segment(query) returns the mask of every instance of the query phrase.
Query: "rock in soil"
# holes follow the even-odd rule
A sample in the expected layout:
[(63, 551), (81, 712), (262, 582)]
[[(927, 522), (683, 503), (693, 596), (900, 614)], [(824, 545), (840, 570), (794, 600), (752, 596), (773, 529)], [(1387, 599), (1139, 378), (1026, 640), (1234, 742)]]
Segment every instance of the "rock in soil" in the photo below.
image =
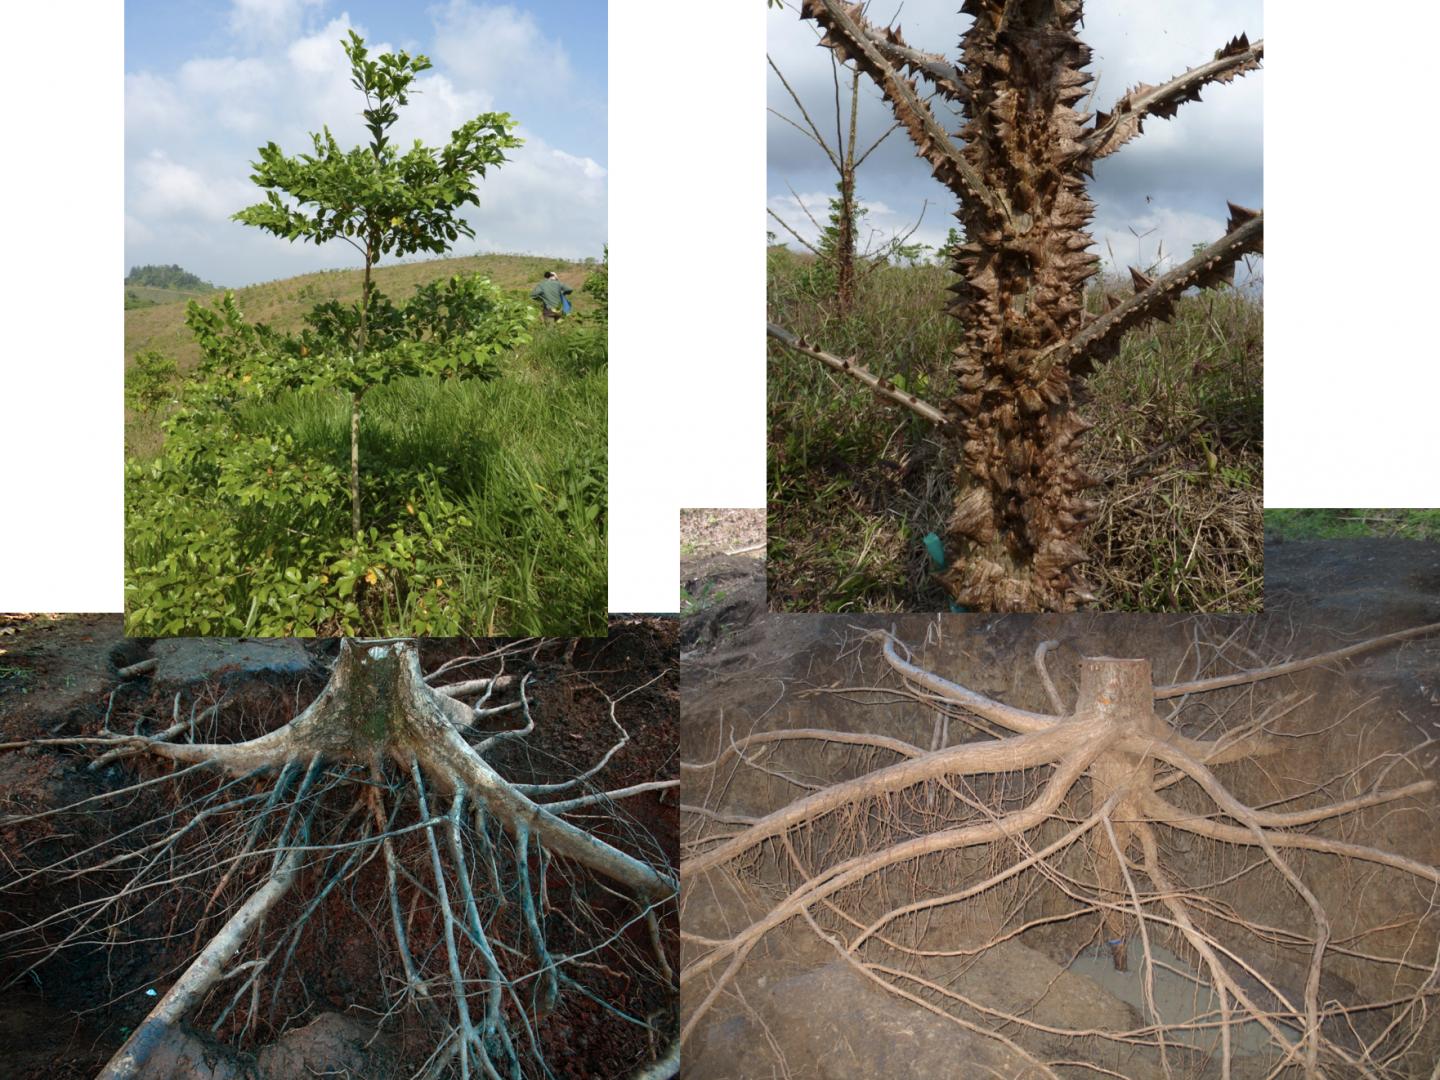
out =
[(180, 686), (217, 679), (262, 675), (303, 676), (311, 671), (312, 661), (304, 643), (297, 639), (170, 638), (156, 640), (150, 654), (159, 661), (153, 677), (156, 683)]

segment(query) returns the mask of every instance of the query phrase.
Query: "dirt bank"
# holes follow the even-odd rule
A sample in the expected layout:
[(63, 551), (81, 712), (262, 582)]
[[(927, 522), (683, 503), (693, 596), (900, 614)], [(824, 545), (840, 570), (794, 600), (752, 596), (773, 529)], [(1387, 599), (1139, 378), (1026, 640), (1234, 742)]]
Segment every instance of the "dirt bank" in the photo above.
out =
[[(208, 739), (234, 741), (274, 729), (307, 705), (322, 689), (337, 643), (240, 643), (233, 649), (126, 640), (117, 616), (26, 623), (4, 638), (4, 663), (15, 672), (0, 695), (0, 741), (97, 735), (102, 729), (153, 731), (215, 704)], [(384, 860), (370, 859), (331, 894), (305, 898), (303, 881), (277, 910), (276, 927), (312, 920), (284, 973), (264, 993), (258, 1024), (224, 1019), (222, 1000), (208, 1002), (199, 1015), (199, 1041), (170, 1051), (226, 1075), (266, 1080), (340, 1068), (369, 1077), (410, 1076), (427, 1053), (428, 1032), (399, 998), (387, 950)], [(0, 980), (12, 980), (0, 1004), (0, 1076), (20, 1078), (93, 1078), (194, 956), (213, 882), (207, 879), (160, 893), (112, 933), (101, 925), (47, 959), (32, 936), (0, 944)], [(528, 672), (533, 734), (496, 745), (485, 757), (496, 770), (519, 783), (543, 785), (567, 781), (605, 757), (622, 722), (630, 738), (591, 781), (605, 791), (675, 776), (678, 629), (673, 619), (619, 619), (608, 637), (537, 643), (507, 662)], [(118, 854), (135, 842), (126, 832), (168, 812), (185, 819), (191, 779), (168, 781), (177, 767), (135, 756), (94, 772), (84, 746), (50, 746), (0, 751), (0, 840), (12, 856), (0, 870), (0, 934), (54, 918), (56, 928), (70, 926), (63, 908), (93, 900), (122, 879), (98, 875), (43, 889), (18, 880), (28, 866), (92, 846)], [(624, 1076), (660, 1055), (674, 1011), (673, 992), (662, 982), (637, 977), (633, 958), (654, 951), (632, 901), (594, 879), (537, 859), (541, 909), (555, 950), (578, 947), (599, 927), (614, 927), (586, 957), (582, 980), (532, 1032), (535, 1054), (551, 1063), (553, 1076)], [(625, 848), (644, 830), (647, 856), (677, 865), (677, 810), (673, 792), (660, 790), (629, 797), (610, 811), (594, 806), (577, 819), (587, 831)], [(421, 642), (421, 666), (426, 672), (455, 657), (486, 651), (486, 643), (460, 639)], [(98, 801), (91, 812), (44, 818), (33, 816), (150, 779), (161, 783), (117, 802)], [(406, 912), (416, 953), (437, 948), (428, 904)], [(520, 918), (504, 902), (488, 930), (503, 949)], [(155, 670), (122, 680), (116, 669), (151, 656), (163, 662)], [(462, 668), (467, 678), (496, 673), (493, 660)], [(661, 927), (673, 963), (676, 927), (671, 917)], [(512, 711), (489, 721), (499, 730), (518, 726)], [(196, 831), (206, 844), (225, 844), (226, 833)]]

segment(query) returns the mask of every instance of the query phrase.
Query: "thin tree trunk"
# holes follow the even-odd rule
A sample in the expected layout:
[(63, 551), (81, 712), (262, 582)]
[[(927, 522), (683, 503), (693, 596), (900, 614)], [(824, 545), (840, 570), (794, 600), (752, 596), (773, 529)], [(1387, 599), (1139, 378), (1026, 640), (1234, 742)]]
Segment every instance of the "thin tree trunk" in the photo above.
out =
[(353, 535), (358, 539), (361, 534), (361, 516), (359, 458), (359, 435), (360, 431), (361, 393), (357, 391), (352, 393), (351, 402), (351, 420), (350, 487)]
[(854, 70), (852, 78), (851, 103), (848, 140), (842, 148), (843, 155), (840, 185), (840, 213), (837, 225), (836, 264), (837, 278), (837, 300), (841, 313), (848, 313), (854, 302), (855, 269), (854, 265), (856, 245), (855, 228), (856, 213), (855, 200), (855, 146), (857, 134), (859, 70)]
[[(353, 536), (359, 540), (362, 528), (360, 502), (359, 444), (361, 390), (352, 391), (351, 410), (350, 486)], [(367, 321), (369, 300), (372, 286), (371, 273), (373, 262), (373, 243), (367, 243), (357, 341), (357, 350), (363, 356), (367, 343)]]

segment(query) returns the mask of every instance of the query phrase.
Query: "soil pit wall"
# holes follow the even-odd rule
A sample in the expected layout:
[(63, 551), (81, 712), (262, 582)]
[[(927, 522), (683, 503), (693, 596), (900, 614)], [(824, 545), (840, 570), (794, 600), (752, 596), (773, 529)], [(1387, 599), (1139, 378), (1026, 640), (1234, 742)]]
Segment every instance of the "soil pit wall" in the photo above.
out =
[[(207, 1030), (225, 1001), (212, 1002), (199, 1016), (195, 1053), (235, 1075), (289, 1077), (321, 1065), (372, 1077), (409, 1076), (434, 1047), (432, 1026), (386, 997), (395, 987), (382, 859), (371, 859), (309, 916), (311, 929), (273, 993), (273, 1024)], [(674, 777), (678, 636), (672, 619), (617, 619), (608, 638), (534, 642), (507, 663), (533, 673), (527, 690), (536, 726), (529, 739), (504, 741), (485, 756), (496, 769), (519, 782), (546, 784), (569, 780), (601, 759), (617, 738), (609, 700), (625, 698), (616, 709), (631, 738), (592, 781), (607, 790)], [(171, 889), (137, 911), (116, 944), (82, 943), (61, 951), (9, 989), (0, 1013), (0, 1074), (16, 1077), (93, 1078), (154, 1004), (192, 957), (212, 879)], [(196, 716), (194, 741), (238, 742), (278, 728), (306, 707), (325, 685), (324, 665), (339, 643), (318, 641), (308, 648), (315, 664), (244, 674), (225, 664), (205, 677), (118, 677), (116, 670), (153, 656), (152, 643), (111, 639), (110, 673), (90, 688), (83, 709), (67, 699), (48, 714), (38, 673), (32, 694), (0, 699), (0, 734), (6, 739), (95, 736), (108, 719), (110, 731), (154, 733), (178, 717)], [(652, 952), (651, 939), (630, 898), (603, 882), (552, 865), (541, 904), (555, 950), (563, 953), (596, 924), (614, 928), (614, 936), (591, 956), (599, 973), (587, 986), (609, 1004), (654, 1026), (616, 1023), (604, 1004), (569, 992), (533, 1035), (546, 1059), (589, 1075), (621, 1076), (660, 1052), (674, 1006), (670, 987), (624, 975), (629, 958)], [(139, 835), (124, 832), (182, 808), (192, 793), (212, 790), (218, 782), (212, 769), (169, 781), (174, 765), (145, 755), (123, 758), (94, 771), (85, 747), (49, 746), (0, 754), (0, 819), (43, 812), (151, 779), (166, 781), (90, 812), (5, 824), (0, 840), (32, 862), (49, 862), (97, 843), (118, 854)], [(586, 831), (629, 850), (643, 821), (647, 856), (677, 866), (677, 813), (673, 790), (634, 795), (610, 812), (598, 806), (584, 816)], [(96, 899), (126, 878), (119, 872), (79, 879), (64, 886), (0, 891), (0, 932), (56, 916), (60, 907)], [(487, 643), (458, 639), (421, 642), (421, 666), (427, 673), (451, 658), (487, 650)], [(303, 879), (272, 912), (272, 926), (294, 925), (312, 899)], [(526, 945), (517, 905), (488, 927), (500, 941)], [(424, 908), (407, 912), (416, 951), (435, 948)], [(0, 980), (14, 977), (36, 957), (1, 945)], [(64, 683), (67, 649), (47, 646), (44, 674)], [(196, 845), (226, 841), (225, 822), (195, 831)], [(520, 727), (518, 711), (486, 719), (493, 731)], [(326, 805), (316, 814), (316, 831), (351, 808)], [(496, 674), (494, 660), (461, 668), (459, 678)], [(233, 903), (228, 893), (206, 923), (213, 932)], [(669, 914), (661, 927), (673, 965), (675, 921)], [(18, 869), (13, 858), (0, 878), (8, 886)], [(582, 925), (571, 929), (576, 904), (583, 905)]]
[[(1157, 683), (1188, 679), (1221, 642), (1237, 667), (1311, 654), (1439, 616), (1433, 597), (1381, 584), (1390, 612), (1363, 603), (1364, 590), (1351, 590), (1350, 608), (1331, 605), (1321, 626), (1277, 603), (1261, 618), (1122, 616), (768, 617), (744, 664), (687, 672), (681, 754), (686, 762), (708, 761), (725, 746), (726, 733), (806, 727), (889, 735), (929, 749), (938, 734), (950, 744), (973, 736), (952, 718), (947, 732), (934, 709), (869, 688), (895, 686), (865, 630), (892, 628), (927, 669), (1013, 706), (1053, 712), (1031, 657), (1040, 641), (1058, 640), (1047, 660), (1064, 704), (1073, 704), (1080, 657), (1102, 655), (1150, 659)], [(1277, 725), (1288, 736), (1279, 754), (1216, 768), (1230, 792), (1251, 806), (1268, 806), (1319, 791), (1334, 800), (1437, 775), (1429, 738), (1440, 730), (1440, 639), (1422, 639), (1347, 662), (1186, 702), (1179, 730), (1192, 738), (1212, 738), (1267, 709), (1290, 709)], [(1309, 911), (1279, 875), (1249, 851), (1198, 840), (1166, 850), (1167, 863), (1181, 879), (1231, 880), (1214, 891), (1215, 911), (1200, 924), (1297, 1003), (1304, 981), (1309, 948), (1259, 939), (1226, 921), (1233, 914), (1303, 937), (1314, 933)], [(1397, 982), (1413, 986), (1428, 978), (1437, 954), (1434, 927), (1414, 924), (1431, 891), (1390, 869), (1355, 869), (1331, 854), (1285, 853), (1332, 918), (1332, 941), (1354, 951), (1405, 955), (1414, 965)], [(1030, 1014), (1070, 1015), (1067, 1027), (1143, 1025), (1143, 1011), (1091, 983), (1067, 993), (1059, 975), (1093, 960), (1099, 926), (1093, 916), (1037, 926), (1010, 940), (1006, 962), (988, 969), (973, 957), (949, 959), (949, 987), (977, 1001), (1008, 972), (1050, 972), (1052, 983)], [(796, 784), (826, 785), (896, 760), (880, 752), (806, 742), (764, 759), (784, 777), (741, 768), (718, 793), (706, 775), (695, 789), (687, 772), (684, 801), (739, 816), (759, 816), (804, 794)], [(972, 949), (999, 929), (1056, 917), (1075, 905), (1028, 873), (985, 903), (934, 908), (886, 928), (903, 948), (934, 952)], [(761, 1025), (750, 1032), (761, 1044), (777, 979), (787, 987), (790, 1014), (800, 1012), (801, 973), (822, 968), (851, 977), (881, 1012), (900, 1002), (859, 975), (797, 918), (763, 941), (740, 1008), (730, 1008), (716, 1024)], [(947, 794), (924, 789), (901, 805), (885, 805), (850, 821), (838, 813), (818, 822), (800, 856), (818, 867), (865, 842), (931, 828)], [(1315, 828), (1322, 835), (1377, 844), (1432, 865), (1440, 860), (1434, 795), (1346, 816)], [(833, 901), (863, 924), (874, 913), (994, 871), (990, 856), (948, 855), (919, 881), (915, 863), (890, 868)], [(1331, 950), (1326, 959), (1321, 1001), (1385, 1000), (1398, 991), (1391, 969)], [(798, 879), (789, 856), (772, 844), (733, 881), (763, 910)], [(1098, 1040), (1069, 1041), (1070, 1055), (1142, 1076), (1159, 1067), (1155, 1054), (1122, 1054)], [(696, 915), (732, 932), (750, 922), (709, 887), (686, 900), (685, 925)], [(1023, 800), (1046, 771), (975, 786), (968, 792), (989, 806)], [(686, 1050), (687, 1075), (721, 1077), (720, 1040), (701, 1030)], [(939, 1028), (977, 1054), (993, 1046), (914, 1004), (908, 1012), (918, 1032)], [(860, 1055), (845, 1063), (824, 1040), (820, 1076), (860, 1076), (877, 1061)], [(1168, 1057), (1186, 1075), (1219, 1075), (1215, 1054), (1179, 1049)], [(1005, 1026), (1007, 1035), (1043, 1054), (1063, 1048), (1045, 1031)], [(1388, 1018), (1377, 1012), (1352, 1015), (1350, 1046), (1373, 1037)], [(1182, 807), (1214, 809), (1187, 779), (1167, 789), (1166, 797)], [(770, 1027), (768, 1054), (782, 1053), (799, 1016)], [(1436, 1054), (1435, 1024), (1422, 1029), (1411, 1060), (1418, 1063)], [(1195, 952), (1174, 934), (1153, 943), (1193, 966)], [(1058, 869), (1083, 873), (1083, 854), (1074, 848)], [(1035, 847), (1066, 829), (1056, 821), (1032, 835)], [(804, 1040), (792, 1040), (790, 1066), (809, 1060)], [(1237, 1067), (1235, 1075), (1264, 1074), (1263, 1056)], [(934, 1007), (945, 997), (908, 984), (905, 988)], [(1024, 1063), (991, 1064), (1000, 1076), (1023, 1075)], [(1089, 1014), (1057, 1002), (1084, 997), (1095, 1003)], [(1083, 796), (1070, 805), (1069, 823), (1091, 810)], [(816, 907), (818, 925), (840, 927), (835, 915)], [(1259, 985), (1242, 971), (1236, 975), (1260, 999)], [(1174, 702), (1158, 702), (1162, 718)]]

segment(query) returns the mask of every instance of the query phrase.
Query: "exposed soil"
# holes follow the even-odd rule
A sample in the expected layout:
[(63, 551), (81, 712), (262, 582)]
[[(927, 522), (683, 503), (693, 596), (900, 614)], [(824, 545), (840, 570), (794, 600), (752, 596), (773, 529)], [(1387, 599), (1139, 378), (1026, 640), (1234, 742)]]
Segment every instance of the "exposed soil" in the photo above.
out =
[[(1389, 630), (1440, 620), (1440, 544), (1412, 540), (1289, 542), (1266, 551), (1266, 613), (1256, 617), (1123, 615), (767, 616), (730, 628), (725, 662), (686, 664), (682, 692), (681, 758), (690, 762), (711, 760), (730, 734), (803, 726), (889, 735), (929, 747), (938, 721), (930, 708), (825, 692), (884, 683), (876, 649), (859, 641), (864, 628), (894, 628), (927, 668), (1022, 709), (1050, 710), (1030, 657), (1039, 641), (1059, 640), (1048, 661), (1064, 700), (1072, 700), (1080, 656), (1150, 658), (1157, 683), (1191, 677), (1194, 658), (1180, 665), (1193, 640), (1219, 643), (1235, 632), (1232, 650), (1245, 666), (1313, 654)], [(761, 938), (728, 996), (717, 1003), (685, 1046), (686, 1076), (701, 1080), (776, 1074), (783, 1060), (794, 1078), (841, 1080), (881, 1075), (954, 1076), (963, 1061), (979, 1076), (1027, 1076), (1004, 1048), (881, 989), (845, 962), (799, 918)], [(1286, 719), (1285, 730), (1314, 733), (1280, 756), (1225, 768), (1224, 781), (1235, 795), (1254, 806), (1290, 798), (1362, 756), (1407, 751), (1440, 734), (1440, 638), (1439, 634), (1265, 684), (1231, 717), (1194, 719), (1226, 727), (1291, 690), (1316, 695)], [(1029, 933), (959, 970), (939, 964), (931, 975), (998, 1009), (1041, 998), (1031, 1020), (1069, 1028), (1144, 1026), (1132, 986), (1107, 987), (1084, 973), (1093, 951), (1058, 933)], [(784, 892), (765, 859), (736, 873), (717, 871), (686, 891), (685, 929), (704, 937), (726, 937), (748, 924)], [(1343, 835), (1432, 863), (1440, 862), (1440, 836), (1431, 825), (1438, 801), (1432, 792), (1413, 809), (1351, 816)], [(1295, 859), (1334, 920), (1336, 940), (1357, 929), (1359, 915), (1403, 919), (1408, 899), (1376, 886), (1358, 894), (1322, 857)], [(734, 815), (759, 816), (804, 793), (791, 782), (742, 768), (722, 794), (687, 789), (682, 800)], [(1224, 902), (1267, 926), (1305, 926), (1285, 889), (1254, 890), (1239, 873), (1219, 894)], [(770, 761), (797, 782), (820, 784), (855, 775), (855, 758), (843, 748), (795, 749)], [(1098, 1049), (1041, 1035), (1026, 1043), (1044, 1057), (1097, 1061), (1131, 1079), (1164, 1075), (1153, 1055), (1102, 1058)], [(976, 913), (938, 909), (922, 947), (943, 950), (974, 940)], [(1373, 969), (1328, 957), (1322, 989), (1327, 998), (1353, 1001)], [(1305, 971), (1286, 950), (1263, 946), (1249, 958), (1284, 991), (1296, 993)], [(893, 894), (865, 898), (880, 909), (940, 890), (940, 882), (916, 884), (912, 867), (868, 887)], [(1218, 1076), (1218, 1055), (1180, 1047), (1170, 1061), (1189, 1077)], [(1433, 748), (1424, 748), (1387, 785), (1440, 774)], [(1237, 1059), (1236, 1077), (1264, 1074), (1258, 1059)], [(1431, 1019), (1426, 1038), (1440, 1048), (1440, 1021)], [(1427, 938), (1415, 951), (1432, 958), (1437, 943)], [(1179, 987), (1159, 989), (1177, 999)]]
[(701, 558), (719, 553), (751, 555), (763, 559), (766, 536), (766, 510), (762, 508), (715, 509), (698, 508), (680, 510), (681, 554), (683, 559), (693, 557)]
[(681, 511), (681, 650), (686, 663), (718, 666), (745, 661), (752, 626), (766, 613), (765, 509), (686, 509)]
[[(121, 681), (115, 669), (147, 657), (152, 643), (124, 639), (119, 615), (27, 620), (1, 639), (0, 665), (17, 673), (0, 682), (0, 740), (94, 734), (109, 713), (112, 728), (170, 722), (177, 692), (183, 709), (223, 701), (210, 736), (227, 742), (281, 726), (321, 690), (336, 641), (309, 642), (313, 671), (237, 672), (223, 664), (199, 682), (148, 674)], [(409, 1076), (429, 1036), (401, 1012), (389, 1018), (377, 958), (387, 949), (381, 863), (373, 859), (320, 909), (275, 997), (271, 1027), (241, 1032), (230, 1022), (204, 1038), (175, 1075), (287, 1077), (312, 1075)], [(616, 711), (631, 740), (592, 781), (605, 790), (677, 776), (678, 626), (673, 618), (614, 619), (609, 637), (538, 643), (526, 662), (535, 730), (528, 739), (502, 742), (486, 759), (513, 782), (553, 784), (593, 766), (617, 739), (608, 700), (629, 693)], [(193, 956), (193, 934), (165, 932), (195, 926), (205, 891), (178, 889), (144, 910), (131, 935), (156, 942), (122, 947), (79, 943), (9, 986), (0, 1002), (0, 1078), (86, 1078), (94, 1076), (149, 1010)], [(101, 813), (5, 824), (6, 815), (42, 811), (173, 771), (169, 765), (137, 756), (91, 773), (85, 753), (54, 747), (0, 752), (0, 839), (6, 850), (34, 856), (112, 840), (124, 830), (179, 802), (189, 780), (156, 786)], [(629, 898), (590, 879), (553, 871), (546, 883), (553, 949), (564, 950), (570, 937), (565, 914), (580, 902), (591, 919), (625, 930), (591, 956), (584, 982), (595, 997), (663, 1032), (674, 1022), (673, 990), (627, 976), (624, 958), (650, 946)], [(653, 1030), (616, 1019), (598, 1000), (569, 991), (535, 1033), (540, 1052), (560, 1077), (623, 1077), (664, 1052)], [(575, 820), (596, 835), (633, 852), (638, 822), (651, 837), (643, 854), (677, 864), (677, 808), (673, 790), (627, 798), (610, 818), (598, 810)], [(0, 893), (0, 931), (32, 922), (86, 895), (81, 891), (57, 896), (54, 890)], [(422, 669), (429, 671), (448, 658), (484, 651), (485, 642), (458, 639), (421, 642)], [(298, 887), (275, 911), (276, 926), (296, 918), (306, 898)], [(672, 965), (678, 957), (673, 916), (662, 924)], [(415, 923), (414, 949), (428, 949), (423, 918)], [(0, 982), (17, 975), (16, 962), (0, 959)], [(251, 646), (257, 663), (271, 663), (275, 651)], [(493, 938), (523, 937), (497, 920)], [(465, 669), (464, 678), (493, 673), (492, 663)], [(512, 713), (493, 718), (495, 729), (514, 727)], [(7, 859), (0, 884), (16, 872)]]

